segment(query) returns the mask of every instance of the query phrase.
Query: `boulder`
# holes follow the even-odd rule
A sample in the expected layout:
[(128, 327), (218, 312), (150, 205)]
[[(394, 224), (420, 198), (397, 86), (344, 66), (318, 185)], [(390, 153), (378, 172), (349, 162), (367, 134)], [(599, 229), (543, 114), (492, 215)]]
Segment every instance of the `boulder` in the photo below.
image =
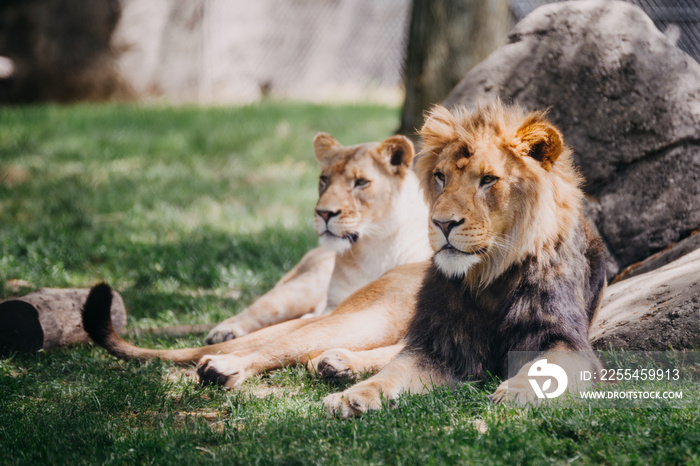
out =
[(649, 17), (633, 4), (611, 1), (554, 3), (538, 8), (516, 25), (510, 34), (509, 42), (468, 73), (443, 103), (450, 108), (459, 104), (471, 106), (497, 98), (507, 102), (515, 101), (530, 109), (549, 109), (549, 117), (562, 131), (586, 180), (587, 213), (597, 227), (609, 250), (609, 276), (687, 237), (700, 226), (700, 65), (679, 49), (657, 29)]
[(649, 257), (643, 261), (639, 262), (628, 267), (619, 273), (615, 278), (615, 282), (619, 281), (649, 272), (672, 262), (695, 250), (700, 249), (700, 235), (696, 231), (690, 237), (686, 238), (678, 243), (674, 243), (665, 249)]
[(600, 310), (591, 328), (590, 337), (594, 347), (603, 350), (612, 348), (631, 350), (660, 351), (670, 349), (700, 349), (700, 250), (695, 250), (679, 259), (653, 271), (627, 279), (612, 285), (608, 288)]

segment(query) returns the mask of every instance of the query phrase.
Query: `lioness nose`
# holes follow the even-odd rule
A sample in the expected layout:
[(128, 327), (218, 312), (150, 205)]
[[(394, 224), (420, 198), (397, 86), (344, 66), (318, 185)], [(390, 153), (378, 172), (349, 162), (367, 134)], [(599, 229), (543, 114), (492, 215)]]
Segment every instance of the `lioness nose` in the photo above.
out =
[(326, 222), (328, 222), (330, 218), (339, 215), (341, 211), (339, 210), (335, 212), (324, 210), (316, 210), (316, 213)]
[(440, 221), (433, 219), (433, 223), (439, 228), (440, 228), (446, 238), (448, 238), (451, 230), (455, 227), (463, 224), (465, 220), (463, 218), (459, 221), (450, 220), (448, 221)]

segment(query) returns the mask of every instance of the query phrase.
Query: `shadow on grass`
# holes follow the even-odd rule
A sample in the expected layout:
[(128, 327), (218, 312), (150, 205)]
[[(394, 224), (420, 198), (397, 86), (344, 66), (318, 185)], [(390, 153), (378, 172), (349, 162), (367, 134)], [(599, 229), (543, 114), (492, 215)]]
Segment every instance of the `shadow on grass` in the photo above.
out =
[(216, 322), (239, 311), (258, 296), (265, 292), (309, 250), (317, 245), (315, 235), (311, 230), (299, 229), (266, 228), (257, 233), (234, 234), (203, 228), (186, 235), (177, 241), (152, 244), (141, 242), (126, 243), (112, 231), (88, 228), (77, 232), (65, 230), (51, 236), (25, 234), (12, 241), (7, 236), (1, 244), (4, 267), (0, 272), (0, 294), (4, 298), (11, 297), (12, 291), (4, 287), (9, 279), (20, 277), (36, 286), (75, 286), (75, 282), (88, 286), (103, 280), (108, 282), (124, 296), (129, 316), (133, 319), (149, 318), (156, 320), (151, 324), (200, 323)]

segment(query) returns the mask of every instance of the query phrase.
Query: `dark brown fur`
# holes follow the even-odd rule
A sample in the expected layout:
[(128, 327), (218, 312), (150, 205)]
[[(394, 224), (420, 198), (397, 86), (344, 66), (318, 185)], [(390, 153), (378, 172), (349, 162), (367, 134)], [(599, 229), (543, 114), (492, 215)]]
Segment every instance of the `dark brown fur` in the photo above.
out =
[[(482, 379), (490, 374), (505, 378), (507, 369), (507, 352), (513, 351), (543, 352), (563, 343), (568, 350), (591, 351), (588, 335), (589, 326), (599, 304), (599, 297), (605, 285), (605, 263), (602, 242), (593, 232), (582, 217), (577, 231), (568, 241), (555, 246), (556, 253), (538, 258), (531, 256), (521, 263), (513, 266), (496, 280), (481, 290), (466, 286), (461, 279), (447, 279), (434, 264), (430, 267), (418, 295), (417, 310), (408, 330), (406, 350), (423, 356), (424, 364), (439, 368), (455, 382)], [(585, 303), (576, 297), (583, 296)]]

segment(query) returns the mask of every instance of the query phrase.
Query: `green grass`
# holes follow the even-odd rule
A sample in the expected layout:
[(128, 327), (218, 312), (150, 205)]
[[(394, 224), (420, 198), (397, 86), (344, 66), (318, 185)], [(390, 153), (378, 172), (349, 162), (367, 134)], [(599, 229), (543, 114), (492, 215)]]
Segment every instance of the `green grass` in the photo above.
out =
[[(318, 173), (310, 142), (316, 131), (328, 131), (346, 145), (388, 137), (397, 124), (398, 109), (375, 106), (323, 106), (270, 102), (238, 109), (148, 108), (129, 106), (100, 106), (0, 108), (0, 300), (43, 286), (84, 287), (106, 279), (124, 295), (132, 329), (175, 324), (216, 322), (237, 312), (276, 282), (315, 242), (311, 219)], [(498, 381), (401, 399), (398, 407), (348, 421), (328, 418), (322, 411), (321, 398), (341, 388), (311, 379), (302, 368), (293, 367), (255, 378), (235, 392), (198, 387), (191, 368), (178, 368), (160, 361), (145, 364), (119, 361), (91, 345), (0, 359), (0, 464), (196, 464), (200, 463), (253, 464), (567, 464), (625, 464), (700, 463), (700, 403), (695, 396), (684, 408), (587, 409), (574, 403), (557, 403), (526, 411), (489, 404), (487, 397)], [(202, 344), (203, 334), (181, 338), (133, 337), (137, 344), (162, 347)], [(482, 434), (474, 424), (481, 421), (489, 430)], [(18, 279), (30, 284), (16, 290)]]

